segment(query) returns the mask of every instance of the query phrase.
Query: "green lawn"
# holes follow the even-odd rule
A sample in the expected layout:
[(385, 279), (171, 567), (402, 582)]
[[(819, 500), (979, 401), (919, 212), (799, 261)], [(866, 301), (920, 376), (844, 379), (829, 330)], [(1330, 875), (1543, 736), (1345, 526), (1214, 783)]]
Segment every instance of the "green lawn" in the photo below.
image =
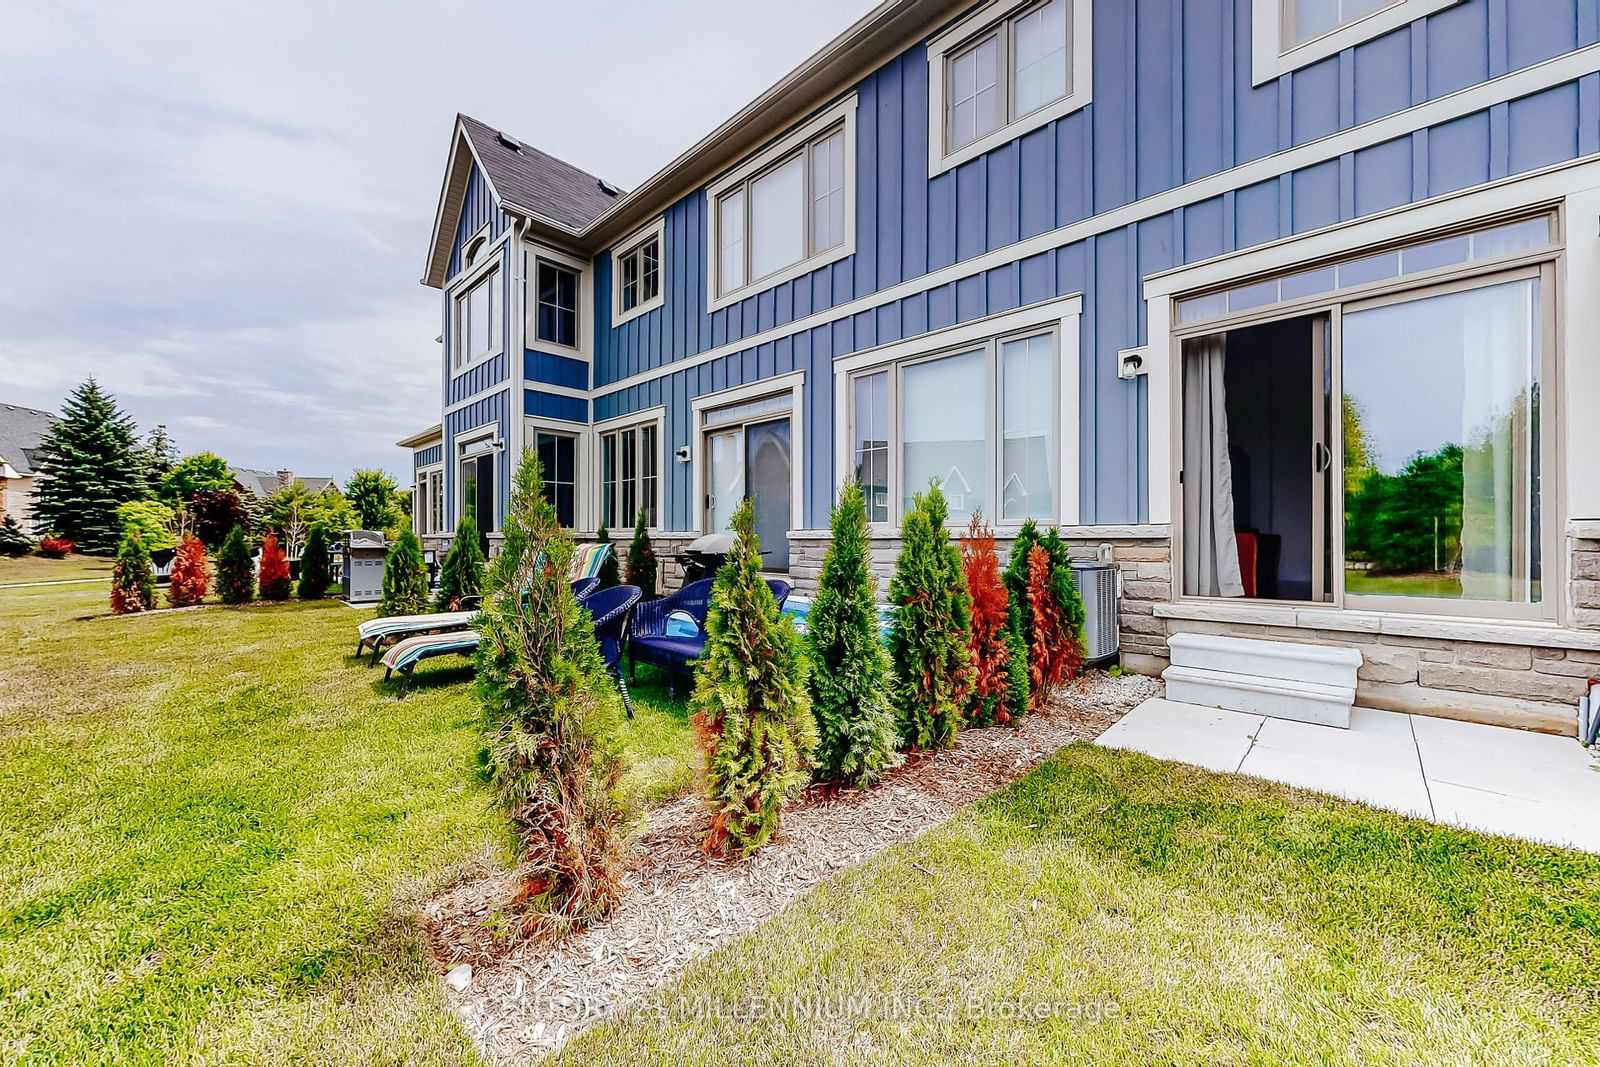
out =
[(113, 565), (110, 559), (77, 555), (71, 555), (65, 559), (55, 560), (38, 556), (0, 557), (0, 587), (13, 584), (78, 580), (94, 578), (109, 580)]
[(1079, 744), (940, 829), (821, 886), (752, 934), (697, 963), (659, 1001), (581, 1034), (562, 1051), (562, 1063), (1056, 1063), (1592, 1063), (1600, 1043), (1600, 857), (1490, 839), (1279, 787)]
[(1355, 595), (1418, 596), (1458, 599), (1463, 595), (1460, 575), (1426, 573), (1406, 575), (1378, 575), (1368, 571), (1356, 569), (1345, 569), (1345, 593)]
[[(475, 1055), (443, 999), (438, 975), (413, 916), (413, 902), (473, 865), (503, 862), (507, 839), (480, 777), (481, 719), (461, 660), (432, 660), (404, 700), (380, 683), (382, 671), (348, 659), (361, 613), (334, 602), (205, 609), (122, 619), (93, 618), (106, 611), (106, 589), (99, 584), (0, 588), (0, 843), (0, 1063), (25, 1054), (47, 1062), (214, 1060), (458, 1061)], [(628, 740), (630, 787), (652, 800), (675, 795), (691, 784), (696, 751), (684, 706), (645, 686)], [(63, 561), (55, 574), (77, 577), (82, 561)], [(49, 580), (51, 570), (34, 566), (28, 580)]]

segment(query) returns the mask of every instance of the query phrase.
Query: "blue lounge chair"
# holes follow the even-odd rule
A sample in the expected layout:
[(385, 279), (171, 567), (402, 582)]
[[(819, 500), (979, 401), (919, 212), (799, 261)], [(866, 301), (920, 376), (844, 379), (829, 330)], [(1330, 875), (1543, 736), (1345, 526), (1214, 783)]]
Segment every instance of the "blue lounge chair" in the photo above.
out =
[[(709, 611), (711, 590), (714, 579), (705, 579), (685, 586), (677, 592), (666, 597), (639, 605), (634, 611), (628, 641), (630, 672), (640, 661), (655, 666), (675, 676), (691, 676), (695, 662), (705, 649), (705, 622)], [(787, 581), (769, 578), (767, 582), (781, 612), (792, 587)]]

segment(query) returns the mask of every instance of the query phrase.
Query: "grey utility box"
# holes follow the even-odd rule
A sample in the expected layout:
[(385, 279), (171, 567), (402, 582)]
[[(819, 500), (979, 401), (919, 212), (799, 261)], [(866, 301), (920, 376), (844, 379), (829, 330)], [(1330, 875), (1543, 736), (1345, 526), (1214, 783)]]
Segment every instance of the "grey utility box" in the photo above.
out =
[(340, 547), (342, 592), (350, 604), (365, 604), (376, 603), (381, 599), (383, 574), (389, 544), (381, 531), (351, 530), (346, 532)]
[(1086, 618), (1084, 631), (1087, 661), (1093, 663), (1112, 658), (1118, 654), (1120, 647), (1119, 605), (1120, 593), (1120, 570), (1116, 565), (1108, 563), (1090, 563), (1074, 561), (1071, 566), (1085, 609)]

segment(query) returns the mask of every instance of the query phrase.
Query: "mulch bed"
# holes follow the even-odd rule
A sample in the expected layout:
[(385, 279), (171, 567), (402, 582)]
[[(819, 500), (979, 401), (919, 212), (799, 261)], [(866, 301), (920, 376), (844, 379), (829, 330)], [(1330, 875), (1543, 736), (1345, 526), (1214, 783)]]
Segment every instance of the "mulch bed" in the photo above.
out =
[(959, 809), (1008, 785), (1070, 742), (1092, 739), (1161, 687), (1156, 679), (1092, 672), (1063, 690), (1051, 708), (1023, 719), (1019, 726), (964, 731), (952, 749), (915, 756), (871, 790), (812, 791), (784, 816), (782, 837), (747, 861), (707, 858), (697, 845), (709, 819), (698, 795), (652, 810), (630, 856), (628, 891), (613, 918), (555, 947), (539, 942), (508, 943), (493, 936), (512, 890), (505, 873), (465, 881), (429, 901), (422, 909), (435, 954), (446, 969), (468, 962), (473, 970), (467, 988), (447, 992), (467, 1029), (493, 1060), (510, 1061), (539, 1056), (625, 1003), (656, 989), (729, 938), (745, 933), (820, 881), (946, 821)]

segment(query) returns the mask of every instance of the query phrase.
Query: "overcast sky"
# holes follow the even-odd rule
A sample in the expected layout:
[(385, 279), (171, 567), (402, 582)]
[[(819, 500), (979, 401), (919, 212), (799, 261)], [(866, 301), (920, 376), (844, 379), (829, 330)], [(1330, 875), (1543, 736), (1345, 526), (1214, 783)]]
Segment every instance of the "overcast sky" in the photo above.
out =
[(392, 442), (438, 420), (439, 293), (419, 285), (454, 115), (463, 111), (627, 188), (640, 183), (869, 9), (872, 0), (689, 0), (427, 4), (328, 2), (74, 3), (0, 0), (0, 400), (56, 411), (69, 388), (92, 374), (114, 392), (143, 430), (164, 421), (183, 452), (214, 450), (240, 466), (346, 477), (353, 467), (383, 466), (409, 482), (408, 459)]

